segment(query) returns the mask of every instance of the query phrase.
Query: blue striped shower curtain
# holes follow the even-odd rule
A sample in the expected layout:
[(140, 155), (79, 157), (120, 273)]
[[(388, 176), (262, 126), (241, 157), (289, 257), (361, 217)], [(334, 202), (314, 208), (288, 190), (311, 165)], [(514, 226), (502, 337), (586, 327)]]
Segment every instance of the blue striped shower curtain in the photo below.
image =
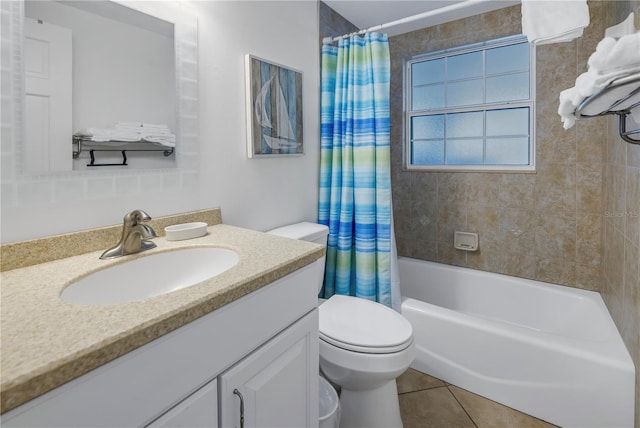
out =
[(329, 227), (326, 269), (322, 296), (327, 298), (334, 294), (343, 294), (366, 298), (391, 306), (391, 237), (390, 126), (389, 97), (390, 85), (390, 62), (387, 35), (379, 33), (371, 33), (363, 36), (353, 36), (339, 40), (338, 46), (324, 45), (322, 50), (321, 105), (321, 160), (319, 206), (319, 222)]

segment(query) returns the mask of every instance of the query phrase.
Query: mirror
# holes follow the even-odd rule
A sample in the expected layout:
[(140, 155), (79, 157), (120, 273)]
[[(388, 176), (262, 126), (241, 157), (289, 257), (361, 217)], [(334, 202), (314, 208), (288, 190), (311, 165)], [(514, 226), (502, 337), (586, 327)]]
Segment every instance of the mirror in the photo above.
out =
[[(0, 49), (0, 64), (2, 83), (0, 91), (3, 106), (0, 110), (2, 166), (2, 188), (0, 192), (3, 212), (29, 206), (63, 206), (69, 203), (82, 204), (88, 201), (123, 198), (123, 190), (129, 198), (148, 195), (151, 190), (181, 194), (186, 189), (192, 189), (196, 185), (199, 167), (198, 46), (198, 25), (196, 13), (183, 1), (135, 1), (121, 0), (114, 2), (173, 24), (174, 44), (175, 80), (172, 85), (175, 95), (175, 119), (176, 150), (172, 156), (175, 166), (139, 169), (131, 161), (131, 166), (123, 167), (86, 168), (74, 171), (29, 173), (25, 168), (25, 134), (24, 41), (25, 0), (0, 1), (0, 16), (2, 23), (2, 43)], [(69, 142), (70, 151), (73, 145)]]
[(86, 1), (56, 1), (26, 0), (24, 8), (24, 39), (25, 99), (24, 110), (25, 130), (23, 144), (23, 171), (28, 174), (36, 174), (89, 169), (88, 164), (113, 168), (170, 168), (176, 166), (175, 148), (177, 129), (176, 61), (174, 24), (115, 2), (102, 0)]

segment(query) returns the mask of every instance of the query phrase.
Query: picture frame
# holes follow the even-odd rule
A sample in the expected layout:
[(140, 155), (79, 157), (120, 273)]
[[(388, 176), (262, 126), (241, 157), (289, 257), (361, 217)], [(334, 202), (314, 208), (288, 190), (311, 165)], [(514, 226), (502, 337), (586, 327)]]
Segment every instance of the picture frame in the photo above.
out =
[(303, 129), (302, 72), (252, 55), (248, 53), (245, 57), (246, 92), (247, 150), (249, 158), (260, 157), (298, 156), (304, 155)]

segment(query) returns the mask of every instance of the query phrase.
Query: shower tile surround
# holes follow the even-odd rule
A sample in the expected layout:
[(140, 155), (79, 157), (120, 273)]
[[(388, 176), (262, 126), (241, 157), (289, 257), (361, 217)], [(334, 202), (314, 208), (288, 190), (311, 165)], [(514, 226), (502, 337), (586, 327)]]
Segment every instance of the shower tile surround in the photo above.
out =
[[(592, 290), (598, 290), (601, 259), (601, 227), (602, 143), (605, 139), (606, 119), (601, 118), (580, 122), (571, 130), (565, 132), (556, 113), (559, 91), (572, 86), (603, 33), (605, 25), (602, 19), (593, 19), (583, 38), (570, 43), (537, 46), (537, 99), (536, 103), (537, 169), (535, 174), (501, 173), (432, 172), (407, 171), (403, 169), (403, 60), (418, 54), (521, 33), (521, 17), (519, 5), (408, 33), (390, 38), (391, 66), (391, 111), (392, 179), (395, 224), (400, 255), (506, 274)], [(464, 252), (453, 248), (453, 234), (455, 230), (479, 233), (480, 247), (479, 252)], [(604, 14), (604, 3), (590, 3), (593, 17)]]
[[(604, 151), (602, 198), (603, 225), (601, 282), (600, 291), (636, 366), (636, 402), (635, 427), (640, 428), (640, 241), (640, 145), (627, 144), (618, 135), (618, 118), (613, 116), (607, 118)], [(612, 25), (621, 21), (632, 11), (636, 11), (636, 26), (640, 25), (640, 1), (636, 0), (607, 2), (607, 23)]]
[[(639, 15), (640, 0), (589, 1), (591, 23), (581, 38), (569, 43), (538, 46), (537, 53), (536, 174), (410, 172), (403, 170), (403, 59), (417, 54), (520, 33), (520, 7), (516, 6), (390, 38), (391, 64), (391, 125), (392, 179), (395, 226), (399, 255), (468, 267), (592, 290), (600, 291), (636, 366), (636, 397), (640, 397), (640, 238), (640, 146), (627, 144), (617, 134), (617, 116), (580, 120), (572, 129), (564, 131), (556, 111), (559, 91), (572, 86), (576, 77), (586, 70), (587, 59), (603, 36), (604, 29), (621, 21), (632, 11)], [(476, 253), (468, 253), (453, 249), (453, 234), (455, 230), (479, 232), (481, 249)], [(320, 28), (336, 28), (335, 20), (344, 19), (327, 7), (329, 11)], [(635, 427), (640, 428), (640, 406), (636, 405)], [(322, 36), (335, 35), (330, 30)]]

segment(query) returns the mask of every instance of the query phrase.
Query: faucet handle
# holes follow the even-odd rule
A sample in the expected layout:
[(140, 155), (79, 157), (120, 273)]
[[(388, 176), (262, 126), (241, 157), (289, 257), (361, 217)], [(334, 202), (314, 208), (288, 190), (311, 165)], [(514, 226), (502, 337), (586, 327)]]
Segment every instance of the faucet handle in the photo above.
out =
[(139, 221), (140, 222), (148, 221), (152, 219), (151, 216), (144, 211), (139, 209), (136, 209), (125, 215), (124, 219), (123, 219), (125, 223), (129, 223), (133, 226), (137, 225)]

